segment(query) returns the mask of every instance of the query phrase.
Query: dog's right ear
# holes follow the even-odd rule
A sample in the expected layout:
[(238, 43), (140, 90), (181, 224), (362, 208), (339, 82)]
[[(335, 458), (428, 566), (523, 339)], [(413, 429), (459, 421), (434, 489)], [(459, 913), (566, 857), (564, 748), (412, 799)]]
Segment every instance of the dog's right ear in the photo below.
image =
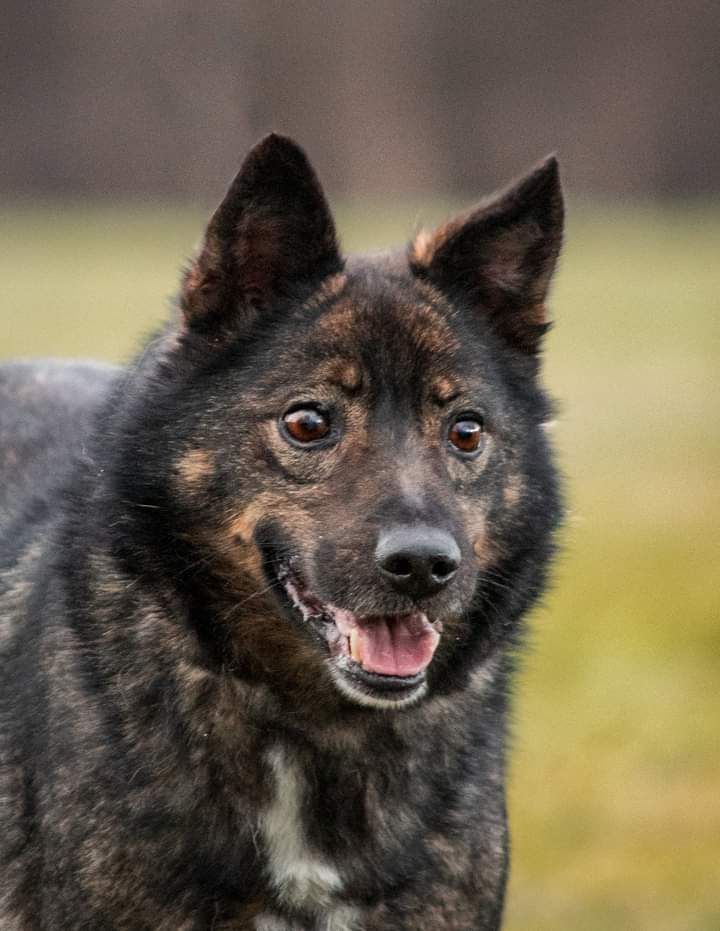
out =
[(318, 179), (302, 149), (289, 138), (271, 133), (251, 150), (222, 202), (211, 218), (199, 253), (185, 274), (181, 295), (181, 306), (187, 327), (211, 335), (236, 332), (238, 326), (303, 284), (311, 284), (339, 270), (342, 265), (333, 221)]

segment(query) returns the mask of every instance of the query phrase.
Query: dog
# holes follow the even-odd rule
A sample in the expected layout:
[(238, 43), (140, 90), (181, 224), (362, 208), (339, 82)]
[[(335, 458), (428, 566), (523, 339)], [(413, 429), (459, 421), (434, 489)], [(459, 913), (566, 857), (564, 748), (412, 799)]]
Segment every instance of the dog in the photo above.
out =
[(562, 494), (545, 427), (553, 408), (539, 381), (541, 343), (549, 324), (545, 301), (562, 240), (563, 206), (557, 163), (551, 156), (515, 185), (394, 253), (343, 259), (325, 196), (304, 152), (291, 140), (272, 134), (250, 151), (185, 272), (172, 318), (127, 369), (68, 362), (9, 363), (0, 369), (0, 923), (3, 931), (159, 931), (490, 931), (501, 926), (508, 862), (505, 779), (508, 710), (515, 658), (523, 641), (524, 617), (543, 591), (562, 515)]

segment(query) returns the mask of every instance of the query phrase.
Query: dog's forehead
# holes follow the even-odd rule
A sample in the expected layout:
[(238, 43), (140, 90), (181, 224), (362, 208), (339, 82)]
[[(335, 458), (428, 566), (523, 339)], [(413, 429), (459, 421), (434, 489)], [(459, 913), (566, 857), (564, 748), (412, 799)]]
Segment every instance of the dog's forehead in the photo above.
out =
[(343, 286), (325, 306), (317, 318), (314, 328), (316, 337), (327, 347), (372, 358), (380, 353), (386, 357), (408, 357), (418, 361), (448, 360), (460, 347), (460, 339), (454, 327), (451, 308), (439, 292), (431, 286), (406, 276), (369, 265), (357, 272), (344, 276)]
[(398, 403), (403, 399), (413, 404), (429, 399), (444, 400), (469, 390), (483, 379), (485, 355), (472, 326), (468, 326), (466, 315), (429, 284), (417, 279), (406, 269), (369, 263), (358, 269), (347, 269), (324, 280), (290, 312), (277, 317), (268, 334), (270, 341), (266, 346), (272, 361), (259, 379), (254, 375), (255, 386), (267, 396), (268, 391), (286, 392), (288, 385), (318, 387), (329, 383), (353, 395), (359, 387), (370, 390), (376, 401), (389, 395)]

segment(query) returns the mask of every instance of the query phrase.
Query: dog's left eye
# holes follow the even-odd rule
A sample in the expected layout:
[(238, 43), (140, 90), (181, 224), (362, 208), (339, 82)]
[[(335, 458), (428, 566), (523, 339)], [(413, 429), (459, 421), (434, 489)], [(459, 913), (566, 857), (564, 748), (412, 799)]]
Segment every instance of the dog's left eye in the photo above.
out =
[(451, 425), (448, 435), (448, 440), (455, 450), (468, 456), (479, 453), (483, 448), (485, 439), (483, 421), (479, 418), (463, 415)]
[(328, 414), (321, 409), (309, 407), (302, 407), (296, 409), (292, 409), (283, 415), (282, 422), (284, 429), (289, 437), (296, 442), (302, 444), (311, 444), (326, 438), (330, 432), (330, 419)]

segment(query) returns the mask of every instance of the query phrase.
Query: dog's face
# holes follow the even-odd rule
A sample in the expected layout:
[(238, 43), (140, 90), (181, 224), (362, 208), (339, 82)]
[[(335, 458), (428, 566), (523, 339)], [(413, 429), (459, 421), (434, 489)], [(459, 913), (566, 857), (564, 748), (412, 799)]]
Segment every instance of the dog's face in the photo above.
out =
[(344, 262), (338, 253), (333, 224), (317, 180), (300, 150), (290, 141), (271, 136), (253, 151), (208, 227), (203, 248), (186, 276), (182, 298), (183, 323), (174, 354), (182, 360), (183, 384), (174, 396), (172, 439), (167, 443), (178, 538), (223, 596), (222, 637), (257, 670), (303, 680), (303, 689), (337, 689), (345, 698), (365, 706), (399, 708), (446, 688), (489, 662), (500, 644), (509, 642), (517, 616), (538, 593), (560, 511), (543, 429), (549, 407), (536, 382), (538, 348), (545, 324), (543, 303), (561, 239), (562, 208), (555, 162), (547, 162), (507, 194), (431, 234), (420, 234), (405, 254)]

